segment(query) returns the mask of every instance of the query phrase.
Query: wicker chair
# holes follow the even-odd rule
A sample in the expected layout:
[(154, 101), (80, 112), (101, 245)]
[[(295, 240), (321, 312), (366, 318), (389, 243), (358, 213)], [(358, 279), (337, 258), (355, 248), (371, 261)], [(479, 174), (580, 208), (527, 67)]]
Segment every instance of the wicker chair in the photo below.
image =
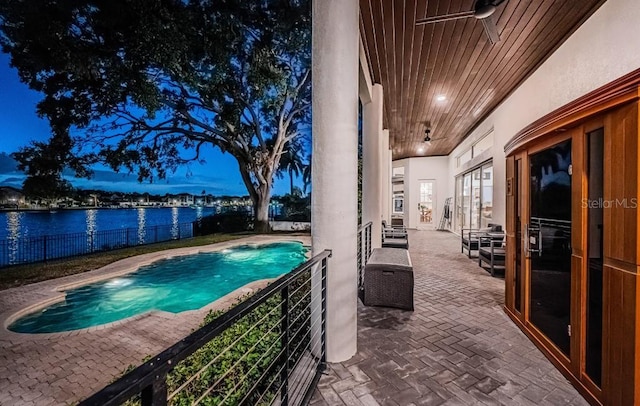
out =
[(408, 250), (395, 248), (375, 248), (365, 268), (364, 275), (364, 304), (368, 306), (375, 306), (394, 307), (409, 310), (414, 310), (414, 296), (413, 292), (414, 284), (413, 270)]

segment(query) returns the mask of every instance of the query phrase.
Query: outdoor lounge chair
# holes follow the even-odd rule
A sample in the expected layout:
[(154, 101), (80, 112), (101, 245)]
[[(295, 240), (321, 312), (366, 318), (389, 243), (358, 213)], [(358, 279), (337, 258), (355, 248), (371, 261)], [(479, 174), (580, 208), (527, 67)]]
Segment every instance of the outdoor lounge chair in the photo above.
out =
[(478, 229), (467, 229), (463, 228), (461, 231), (461, 251), (463, 254), (466, 248), (469, 259), (472, 258), (472, 251), (478, 251), (481, 246), (490, 246), (489, 242), (483, 238), (482, 242), (479, 237), (487, 235), (487, 233), (491, 233), (494, 239), (502, 240), (504, 236), (501, 225), (493, 224), (489, 224), (489, 227)]
[(478, 256), (478, 262), (479, 266), (483, 267), (483, 262), (488, 264), (491, 276), (495, 276), (496, 269), (505, 270), (506, 255), (506, 251), (503, 240), (498, 240), (490, 235), (480, 236), (480, 246)]
[(365, 268), (364, 275), (364, 304), (368, 306), (375, 306), (394, 307), (409, 310), (414, 310), (414, 296), (413, 292), (414, 284), (413, 268), (408, 250), (396, 248), (375, 248)]
[(402, 248), (407, 249), (409, 248), (408, 237), (408, 232), (404, 226), (387, 226), (385, 221), (382, 221), (382, 247), (391, 248)]

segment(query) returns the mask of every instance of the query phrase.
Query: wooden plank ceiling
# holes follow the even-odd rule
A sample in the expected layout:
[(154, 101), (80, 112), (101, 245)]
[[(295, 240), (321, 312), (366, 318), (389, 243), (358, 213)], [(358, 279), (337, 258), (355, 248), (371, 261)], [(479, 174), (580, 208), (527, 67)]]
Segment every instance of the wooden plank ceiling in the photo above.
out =
[[(492, 46), (484, 32), (482, 22), (473, 18), (468, 18), (422, 25), (415, 25), (416, 20), (437, 15), (473, 10), (475, 0), (360, 0), (360, 29), (373, 80), (384, 86), (384, 122), (390, 133), (390, 142), (394, 160), (414, 156), (447, 155), (464, 139), (466, 135), (504, 99), (605, 1), (603, 0), (510, 0), (501, 3), (492, 17), (496, 23), (501, 40)], [(432, 143), (428, 145), (424, 143), (426, 123), (430, 122)], [(445, 101), (439, 101), (437, 96), (445, 96)]]

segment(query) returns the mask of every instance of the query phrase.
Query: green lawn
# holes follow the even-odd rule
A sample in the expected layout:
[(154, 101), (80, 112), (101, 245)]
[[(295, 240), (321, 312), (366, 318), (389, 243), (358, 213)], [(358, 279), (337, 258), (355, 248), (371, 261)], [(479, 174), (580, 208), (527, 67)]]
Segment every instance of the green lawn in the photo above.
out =
[(215, 234), (187, 239), (171, 241), (154, 244), (144, 245), (105, 252), (91, 254), (83, 256), (41, 263), (13, 266), (0, 270), (0, 290), (23, 285), (80, 273), (96, 269), (121, 259), (147, 253), (176, 248), (199, 246), (236, 239), (247, 236), (247, 234)]

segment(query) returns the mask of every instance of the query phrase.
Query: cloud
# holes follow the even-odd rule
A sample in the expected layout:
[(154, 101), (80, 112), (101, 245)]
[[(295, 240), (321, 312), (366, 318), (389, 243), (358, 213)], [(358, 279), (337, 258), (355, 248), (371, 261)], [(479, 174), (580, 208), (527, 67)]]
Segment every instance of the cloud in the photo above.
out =
[(0, 152), (0, 174), (10, 174), (19, 173), (17, 166), (17, 162), (11, 156), (4, 152)]
[(0, 186), (9, 186), (20, 189), (21, 187), (25, 177), (8, 177), (0, 176)]

